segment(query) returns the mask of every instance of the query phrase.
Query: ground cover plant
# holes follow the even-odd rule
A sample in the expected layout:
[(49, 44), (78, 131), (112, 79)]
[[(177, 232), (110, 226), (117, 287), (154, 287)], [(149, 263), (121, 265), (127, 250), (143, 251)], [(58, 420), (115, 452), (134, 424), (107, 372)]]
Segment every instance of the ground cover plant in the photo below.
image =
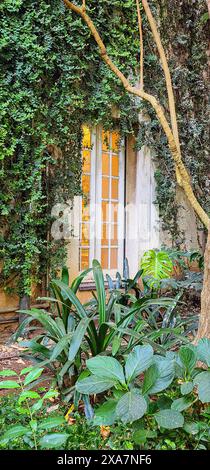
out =
[[(48, 366), (55, 375), (59, 386), (67, 389), (73, 385), (83, 367), (84, 359), (104, 352), (110, 355), (116, 356), (127, 353), (137, 344), (147, 343), (162, 353), (177, 344), (189, 341), (186, 335), (192, 324), (192, 318), (184, 320), (179, 316), (179, 308), (182, 291), (173, 297), (161, 296), (160, 281), (172, 272), (172, 264), (167, 253), (161, 251), (156, 253), (151, 250), (145, 256), (142, 267), (132, 281), (128, 277), (128, 267), (126, 263), (127, 278), (121, 279), (118, 274), (116, 281), (109, 281), (109, 292), (105, 291), (104, 272), (97, 260), (93, 260), (92, 269), (96, 287), (92, 299), (84, 304), (80, 302), (77, 292), (82, 281), (90, 270), (85, 270), (69, 285), (69, 278), (67, 269), (63, 270), (61, 279), (56, 279), (51, 282), (52, 297), (41, 298), (50, 303), (50, 312), (36, 309), (20, 311), (26, 317), (13, 337), (15, 341), (27, 331), (35, 331), (36, 326), (30, 324), (35, 320), (43, 329), (34, 339), (21, 341), (21, 346), (25, 347), (26, 355), (43, 366)], [(141, 277), (144, 286), (142, 291), (137, 283)], [(147, 271), (145, 265), (147, 255)], [(149, 270), (150, 276), (147, 276)]]
[[(15, 380), (9, 380), (16, 375), (14, 371), (6, 370), (1, 373), (3, 379), (0, 383), (0, 388), (4, 388), (20, 390), (18, 398), (4, 397), (2, 401), (0, 420), (3, 433), (0, 440), (0, 448), (49, 449), (54, 448), (77, 449), (139, 449), (147, 448), (156, 449), (209, 449), (210, 435), (210, 340), (200, 340), (198, 347), (182, 346), (177, 353), (168, 353), (164, 356), (156, 355), (150, 345), (138, 346), (121, 362), (112, 357), (99, 355), (87, 361), (87, 368), (76, 383), (76, 389), (83, 400), (84, 394), (99, 395), (99, 401), (91, 400), (93, 413), (85, 418), (81, 401), (73, 402), (70, 407), (59, 401), (58, 411), (53, 411), (46, 419), (46, 401), (57, 398), (58, 392), (53, 389), (46, 391), (42, 388), (38, 392), (33, 390), (37, 377), (41, 379), (42, 369), (38, 368), (23, 370)], [(88, 438), (84, 440), (84, 430), (88, 431)], [(11, 413), (11, 403), (15, 403), (14, 409)]]

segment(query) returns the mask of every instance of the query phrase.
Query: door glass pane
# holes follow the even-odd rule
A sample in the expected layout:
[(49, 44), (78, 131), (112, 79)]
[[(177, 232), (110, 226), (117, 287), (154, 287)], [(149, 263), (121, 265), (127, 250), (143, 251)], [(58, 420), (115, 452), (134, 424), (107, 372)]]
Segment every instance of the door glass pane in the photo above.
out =
[(118, 179), (112, 179), (112, 191), (111, 195), (112, 199), (118, 199)]
[(119, 175), (119, 160), (118, 156), (112, 156), (112, 176), (118, 177)]
[(110, 171), (109, 166), (110, 159), (109, 158), (109, 154), (103, 153), (102, 158), (102, 174), (105, 175), (109, 175)]
[(110, 268), (113, 269), (117, 269), (118, 265), (118, 250), (117, 248), (113, 248), (111, 249), (110, 264)]
[(109, 178), (103, 177), (102, 178), (102, 198), (105, 199), (109, 199)]
[(107, 248), (101, 248), (101, 265), (103, 269), (107, 269), (109, 268), (108, 263), (109, 265), (108, 260), (109, 249)]

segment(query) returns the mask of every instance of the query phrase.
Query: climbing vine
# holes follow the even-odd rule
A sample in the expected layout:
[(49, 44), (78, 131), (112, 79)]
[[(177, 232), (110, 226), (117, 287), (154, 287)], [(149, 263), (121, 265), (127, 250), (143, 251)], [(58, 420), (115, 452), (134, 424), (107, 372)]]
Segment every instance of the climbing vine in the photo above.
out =
[[(0, 4), (1, 24), (1, 38), (0, 42), (1, 72), (0, 107), (1, 111), (0, 152), (0, 178), (1, 182), (0, 197), (1, 204), (0, 255), (2, 260), (1, 283), (9, 289), (15, 287), (20, 296), (31, 294), (32, 285), (41, 282), (45, 274), (53, 264), (57, 267), (64, 262), (64, 242), (50, 239), (49, 234), (52, 221), (51, 208), (58, 202), (64, 202), (80, 192), (81, 154), (81, 127), (84, 122), (96, 123), (102, 120), (106, 127), (113, 126), (112, 109), (115, 105), (120, 109), (121, 117), (120, 124), (123, 133), (131, 131), (135, 117), (134, 105), (122, 90), (117, 81), (101, 62), (97, 49), (89, 32), (80, 19), (66, 12), (62, 0), (37, 1), (25, 0), (5, 0)], [(96, 20), (99, 28), (104, 34), (110, 51), (128, 75), (137, 66), (138, 54), (138, 44), (135, 30), (136, 14), (131, 1), (122, 2), (118, 0), (110, 1), (91, 1), (91, 13)]]
[[(172, 233), (173, 237), (177, 236), (175, 195), (176, 189), (174, 170), (164, 137), (155, 117), (143, 103), (137, 104), (126, 92), (112, 73), (101, 60), (97, 47), (89, 31), (81, 19), (66, 10), (62, 0), (23, 0), (2, 0), (0, 7), (1, 22), (0, 57), (1, 62), (0, 115), (1, 122), (0, 139), (0, 199), (1, 203), (0, 256), (2, 260), (0, 283), (10, 289), (15, 287), (20, 296), (31, 294), (32, 285), (43, 282), (46, 272), (61, 265), (66, 257), (64, 240), (52, 241), (49, 235), (52, 221), (51, 210), (56, 203), (67, 201), (80, 192), (82, 123), (96, 124), (102, 121), (105, 129), (117, 125), (112, 112), (116, 107), (120, 112), (120, 119), (117, 123), (122, 133), (137, 132), (137, 147), (147, 143), (152, 146), (156, 163), (157, 199), (163, 220)], [(175, 9), (172, 1), (154, 0), (150, 4), (158, 14), (165, 47), (168, 51), (178, 106), (180, 136), (185, 162), (191, 173), (194, 188), (204, 207), (208, 208), (209, 188), (206, 177), (207, 157), (206, 150), (208, 142), (206, 98), (207, 36), (206, 1), (177, 0)], [(139, 72), (139, 38), (135, 0), (88, 0), (89, 12), (105, 42), (108, 52), (120, 69), (136, 83)], [(165, 85), (161, 68), (148, 25), (143, 14), (145, 46), (144, 65), (145, 75), (145, 89), (161, 97), (162, 106), (166, 106)], [(144, 124), (137, 126), (139, 110), (151, 116)]]
[[(207, 7), (205, 0), (176, 0), (176, 6), (172, 0), (149, 1), (155, 15), (159, 19), (159, 24), (162, 42), (168, 58), (175, 94), (182, 155), (192, 179), (192, 184), (196, 195), (206, 212), (210, 212), (209, 158), (208, 153), (209, 142), (208, 131), (208, 110), (207, 106), (208, 88), (207, 78), (208, 74), (208, 33), (209, 25)], [(176, 184), (174, 176), (174, 167), (166, 144), (166, 140), (150, 107), (146, 106), (146, 110), (150, 118), (139, 129), (139, 145), (146, 143), (152, 147), (156, 165), (157, 199), (163, 222), (163, 227), (171, 233), (173, 240), (181, 244), (183, 240), (177, 224)], [(167, 114), (168, 113), (165, 89), (165, 84), (158, 56), (145, 16), (143, 21), (147, 52), (145, 72), (145, 88), (152, 94), (161, 97), (161, 102)]]

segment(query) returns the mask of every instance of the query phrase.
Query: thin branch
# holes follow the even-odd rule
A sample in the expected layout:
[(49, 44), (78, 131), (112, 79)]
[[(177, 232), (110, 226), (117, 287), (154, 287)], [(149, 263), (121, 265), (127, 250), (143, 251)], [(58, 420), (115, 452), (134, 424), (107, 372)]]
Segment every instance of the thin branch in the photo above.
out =
[(143, 91), (143, 86), (144, 80), (143, 76), (144, 60), (144, 51), (143, 40), (143, 36), (142, 21), (140, 8), (139, 1), (140, 0), (136, 0), (137, 12), (138, 18), (138, 22), (140, 41), (140, 86)]
[(159, 54), (163, 69), (165, 77), (168, 96), (168, 101), (170, 113), (171, 123), (173, 133), (176, 141), (177, 147), (181, 154), (180, 147), (179, 137), (176, 113), (175, 102), (172, 83), (171, 76), (166, 56), (156, 24), (155, 20), (153, 16), (147, 0), (141, 0), (148, 20), (151, 28), (156, 45), (158, 49)]
[(207, 228), (209, 228), (210, 220), (208, 216), (200, 205), (193, 192), (189, 176), (181, 157), (180, 151), (177, 145), (177, 142), (164, 113), (163, 109), (157, 99), (153, 96), (136, 87), (133, 87), (124, 75), (112, 61), (108, 55), (104, 44), (95, 26), (90, 18), (84, 10), (68, 0), (63, 0), (68, 8), (81, 16), (86, 23), (99, 47), (101, 56), (104, 61), (113, 72), (120, 80), (125, 88), (128, 92), (141, 98), (150, 103), (155, 111), (164, 132), (167, 138), (170, 151), (175, 164), (178, 169), (182, 183), (182, 186), (189, 201), (195, 211), (200, 219)]

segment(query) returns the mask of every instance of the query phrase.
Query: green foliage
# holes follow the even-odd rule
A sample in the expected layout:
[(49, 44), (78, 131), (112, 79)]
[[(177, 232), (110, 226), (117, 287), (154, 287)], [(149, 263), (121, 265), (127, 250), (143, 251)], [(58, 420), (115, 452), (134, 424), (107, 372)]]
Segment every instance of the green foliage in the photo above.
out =
[(144, 254), (141, 260), (141, 269), (143, 270), (142, 277), (149, 277), (149, 285), (154, 286), (155, 281), (159, 281), (162, 279), (168, 278), (171, 276), (173, 267), (172, 261), (167, 253), (163, 251), (148, 250)]
[[(96, 284), (96, 292), (93, 299), (83, 305), (78, 298), (77, 293), (80, 284), (90, 270), (85, 270), (72, 283), (70, 288), (68, 284), (68, 273), (65, 268), (60, 276), (63, 281), (58, 279), (51, 281), (51, 290), (55, 297), (41, 298), (50, 302), (52, 307), (52, 313), (39, 309), (24, 310), (19, 313), (27, 315), (26, 319), (22, 322), (13, 336), (13, 341), (24, 334), (25, 329), (34, 331), (38, 327), (29, 325), (34, 320), (39, 322), (43, 329), (36, 338), (22, 341), (21, 344), (25, 349), (26, 354), (41, 365), (48, 365), (55, 375), (59, 386), (67, 388), (67, 394), (81, 370), (82, 364), (82, 354), (96, 356), (102, 352), (114, 356), (130, 352), (136, 344), (149, 343), (162, 352), (176, 342), (188, 341), (180, 335), (183, 331), (182, 327), (175, 328), (173, 324), (169, 322), (169, 317), (176, 305), (178, 298), (154, 298), (150, 291), (143, 292), (138, 300), (131, 295), (127, 304), (127, 290), (125, 306), (123, 301), (124, 295), (119, 288), (111, 290), (110, 296), (106, 299), (103, 272), (99, 263), (94, 259), (92, 269)], [(151, 356), (151, 346), (145, 345), (142, 351), (148, 351), (142, 362), (141, 367), (149, 367)], [(158, 314), (157, 312), (159, 308), (164, 309), (166, 318), (164, 324), (159, 325), (155, 318)], [(139, 362), (138, 352), (133, 352), (130, 360), (134, 369)], [(97, 387), (103, 388), (101, 380)], [(69, 399), (73, 395), (70, 391)], [(113, 364), (114, 359), (110, 358)]]
[[(77, 392), (88, 395), (100, 393), (111, 389), (111, 399), (110, 392), (107, 401), (97, 408), (93, 423), (97, 425), (111, 425), (115, 422), (131, 423), (140, 419), (145, 415), (153, 416), (160, 428), (172, 429), (183, 428), (189, 410), (200, 406), (199, 402), (210, 404), (210, 369), (203, 371), (203, 366), (198, 367), (197, 362), (201, 357), (200, 351), (203, 347), (203, 341), (199, 340), (198, 346), (184, 346), (176, 353), (169, 352), (162, 356), (155, 354), (151, 346), (136, 346), (132, 352), (125, 358), (124, 371), (120, 362), (115, 359), (104, 356), (98, 356), (87, 361), (86, 365), (92, 375), (85, 378), (80, 377), (76, 384)], [(205, 339), (207, 352), (202, 357), (202, 362), (208, 367), (209, 342)]]
[[(208, 107), (206, 103), (208, 92), (208, 61), (206, 57), (208, 49), (208, 37), (207, 6), (205, 1), (194, 2), (187, 0), (176, 2), (176, 9), (173, 0), (151, 0), (150, 5), (158, 19), (158, 24), (162, 42), (168, 59), (174, 90), (182, 154), (185, 163), (191, 175), (191, 179), (196, 196), (206, 211), (210, 213), (209, 196), (209, 187), (206, 176), (206, 169), (209, 164), (208, 149), (209, 145), (208, 130)], [(176, 200), (176, 187), (174, 166), (166, 142), (166, 138), (150, 105), (141, 102), (142, 111), (146, 112), (150, 119), (141, 123), (138, 133), (138, 148), (145, 144), (152, 148), (156, 167), (155, 176), (157, 185), (156, 190), (156, 199), (163, 222), (163, 229), (172, 236), (174, 247), (178, 247), (185, 242), (185, 235), (178, 225), (177, 216), (178, 206)], [(170, 122), (165, 81), (162, 68), (154, 44), (154, 40), (147, 20), (143, 16), (144, 28), (144, 36), (150, 48), (145, 58), (144, 79), (144, 86), (146, 90), (158, 97)]]
[[(58, 393), (56, 390), (50, 389), (45, 393), (41, 395), (36, 391), (30, 390), (37, 385), (37, 380), (39, 377), (41, 382), (45, 379), (42, 376), (43, 368), (35, 368), (30, 367), (22, 370), (17, 378), (18, 382), (13, 382), (13, 386), (11, 387), (11, 381), (0, 381), (0, 389), (4, 389), (17, 388), (20, 392), (15, 402), (15, 410), (24, 420), (24, 425), (17, 424), (9, 427), (0, 438), (0, 446), (7, 446), (10, 441), (14, 441), (21, 437), (27, 445), (28, 444), (30, 448), (38, 449), (39, 444), (42, 448), (42, 441), (44, 437), (41, 438), (39, 443), (39, 435), (51, 429), (55, 429), (59, 426), (63, 425), (66, 422), (62, 416), (51, 417), (44, 419), (37, 415), (43, 407), (47, 400), (57, 397)], [(0, 372), (1, 377), (18, 374), (13, 371), (7, 370)]]
[[(19, 295), (31, 294), (32, 283), (41, 282), (47, 271), (55, 270), (64, 263), (65, 249), (63, 240), (49, 240), (48, 234), (53, 220), (51, 210), (54, 204), (67, 202), (76, 194), (80, 194), (81, 158), (81, 127), (84, 122), (95, 124), (103, 121), (104, 128), (113, 127), (112, 108), (118, 106), (121, 115), (120, 126), (122, 133), (130, 132), (136, 115), (133, 102), (113, 75), (102, 62), (93, 38), (81, 19), (68, 11), (60, 0), (15, 1), (3, 0), (0, 7), (1, 25), (0, 57), (1, 65), (0, 117), (1, 121), (0, 140), (0, 180), (1, 222), (0, 255), (4, 261), (1, 282), (8, 289), (15, 286)], [(133, 2), (123, 3), (119, 0), (104, 6), (104, 0), (92, 0), (89, 4), (90, 13), (101, 33), (110, 54), (126, 75), (132, 73), (135, 78), (138, 59), (138, 30)], [(7, 283), (12, 276), (13, 284)]]

